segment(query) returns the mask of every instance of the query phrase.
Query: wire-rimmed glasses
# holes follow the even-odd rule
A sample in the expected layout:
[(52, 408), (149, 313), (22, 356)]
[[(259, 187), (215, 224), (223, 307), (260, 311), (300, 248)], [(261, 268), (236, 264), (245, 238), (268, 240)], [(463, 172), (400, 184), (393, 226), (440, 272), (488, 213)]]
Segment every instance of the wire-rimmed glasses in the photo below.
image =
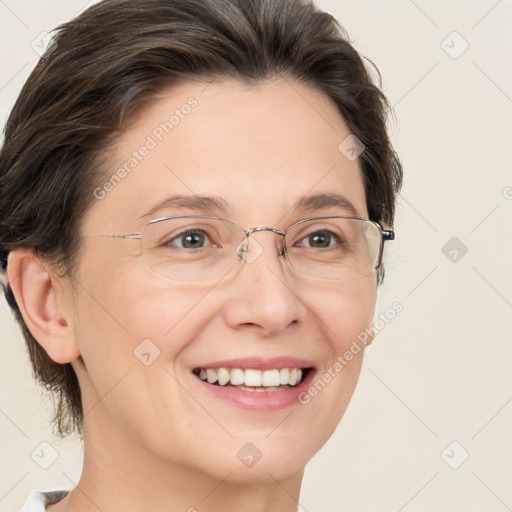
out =
[(214, 216), (194, 216), (161, 217), (148, 222), (140, 233), (121, 235), (95, 235), (100, 238), (115, 238), (140, 240), (142, 256), (147, 267), (155, 274), (170, 281), (199, 282), (214, 280), (236, 273), (244, 262), (253, 263), (263, 251), (263, 246), (254, 239), (253, 233), (269, 231), (281, 236), (277, 246), (278, 255), (283, 257), (298, 275), (314, 279), (343, 282), (364, 278), (381, 266), (384, 242), (396, 238), (392, 230), (384, 230), (378, 222), (353, 216), (327, 216), (299, 220), (283, 231), (267, 227), (245, 228), (233, 221)]

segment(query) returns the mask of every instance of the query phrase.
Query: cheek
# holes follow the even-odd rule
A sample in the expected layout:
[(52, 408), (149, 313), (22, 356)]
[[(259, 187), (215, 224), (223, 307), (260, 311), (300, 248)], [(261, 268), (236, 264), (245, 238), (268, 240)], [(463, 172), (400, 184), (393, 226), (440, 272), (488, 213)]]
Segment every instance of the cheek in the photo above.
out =
[(377, 291), (375, 279), (370, 276), (362, 280), (342, 284), (338, 287), (327, 286), (312, 295), (308, 306), (319, 320), (317, 324), (324, 334), (324, 338), (327, 342), (324, 347), (325, 351), (324, 364), (318, 370), (308, 389), (299, 399), (308, 412), (309, 427), (317, 433), (315, 449), (319, 449), (330, 436), (339, 423), (348, 406), (357, 383), (363, 360), (365, 345), (357, 338), (373, 323)]
[(84, 279), (80, 282), (79, 293), (75, 300), (75, 332), (87, 373), (82, 374), (81, 385), (84, 395), (84, 411), (93, 410), (91, 421), (103, 422), (103, 411), (108, 410), (124, 428), (137, 431), (139, 436), (149, 439), (158, 429), (155, 425), (169, 424), (178, 404), (183, 402), (179, 386), (174, 385), (174, 364), (180, 361), (181, 354), (191, 341), (196, 338), (209, 320), (209, 311), (202, 299), (205, 290), (182, 287), (172, 287), (140, 272), (126, 271), (122, 274), (93, 273), (91, 268), (91, 273), (83, 272)]
[(343, 354), (350, 346), (353, 340), (372, 324), (374, 318), (377, 292), (375, 277), (371, 275), (366, 278), (333, 286), (332, 284), (322, 287), (317, 287), (309, 293), (309, 307), (319, 319), (319, 325), (334, 352), (339, 355)]
[(75, 332), (83, 359), (87, 367), (91, 381), (101, 386), (109, 386), (111, 381), (131, 369), (139, 370), (144, 363), (158, 357), (160, 363), (174, 361), (189, 342), (199, 335), (212, 314), (212, 308), (207, 306), (208, 300), (203, 300), (205, 293), (204, 288), (185, 286), (171, 286), (136, 268), (118, 268), (104, 268), (101, 272), (91, 267), (82, 270), (78, 295), (75, 299)]

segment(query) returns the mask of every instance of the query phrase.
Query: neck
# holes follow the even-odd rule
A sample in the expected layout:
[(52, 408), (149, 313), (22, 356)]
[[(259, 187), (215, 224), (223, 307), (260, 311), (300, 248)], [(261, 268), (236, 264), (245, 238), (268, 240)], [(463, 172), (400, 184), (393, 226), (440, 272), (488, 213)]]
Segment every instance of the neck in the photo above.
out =
[(252, 482), (241, 478), (235, 468), (220, 475), (212, 463), (211, 471), (202, 470), (175, 460), (167, 460), (143, 446), (129, 433), (99, 427), (97, 421), (93, 425), (85, 423), (84, 454), (84, 466), (81, 478), (76, 487), (64, 500), (46, 508), (51, 512), (98, 512), (136, 511), (167, 512), (214, 512), (219, 510), (253, 512), (296, 512), (304, 470), (283, 479), (276, 479), (267, 471), (261, 471)]

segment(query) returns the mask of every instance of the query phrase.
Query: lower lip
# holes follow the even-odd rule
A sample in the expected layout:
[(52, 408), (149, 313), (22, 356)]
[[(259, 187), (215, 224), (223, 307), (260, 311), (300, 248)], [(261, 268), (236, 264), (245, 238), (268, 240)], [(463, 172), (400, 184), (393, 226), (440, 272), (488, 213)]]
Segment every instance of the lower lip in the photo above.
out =
[(299, 403), (299, 395), (306, 391), (315, 374), (315, 370), (311, 368), (303, 381), (298, 385), (293, 387), (272, 391), (248, 391), (240, 389), (234, 386), (220, 386), (211, 384), (200, 379), (194, 375), (192, 376), (206, 392), (210, 393), (214, 396), (232, 403), (242, 408), (253, 410), (266, 411), (272, 411), (282, 409)]

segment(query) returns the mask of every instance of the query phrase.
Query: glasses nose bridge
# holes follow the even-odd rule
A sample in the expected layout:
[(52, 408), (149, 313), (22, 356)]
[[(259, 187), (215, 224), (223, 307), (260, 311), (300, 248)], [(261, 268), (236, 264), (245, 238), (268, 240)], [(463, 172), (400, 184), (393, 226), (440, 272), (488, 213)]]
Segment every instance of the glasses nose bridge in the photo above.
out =
[(257, 232), (270, 231), (276, 234), (283, 236), (285, 235), (285, 233), (281, 231), (274, 228), (268, 227), (258, 226), (249, 229), (245, 229), (246, 236), (248, 237), (252, 235), (252, 233)]
[[(280, 230), (274, 228), (261, 226), (250, 228), (247, 229), (243, 228), (247, 242), (251, 238), (253, 233), (268, 231), (281, 236), (278, 245), (278, 255), (285, 255), (286, 251), (283, 246), (284, 237), (286, 233)], [(245, 250), (247, 251), (247, 246)]]

